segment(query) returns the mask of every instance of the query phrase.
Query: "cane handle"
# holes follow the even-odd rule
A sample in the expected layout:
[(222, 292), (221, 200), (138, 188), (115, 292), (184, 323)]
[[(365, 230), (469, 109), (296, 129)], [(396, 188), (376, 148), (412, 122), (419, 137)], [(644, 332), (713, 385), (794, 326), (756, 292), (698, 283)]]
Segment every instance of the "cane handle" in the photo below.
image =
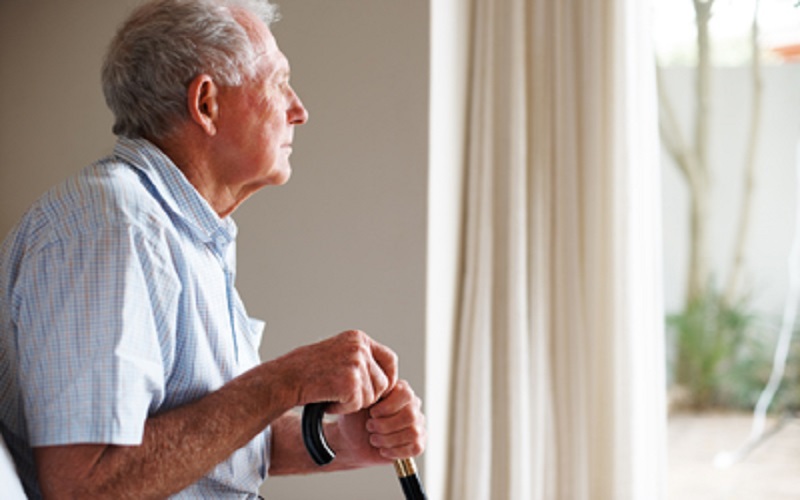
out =
[(329, 463), (335, 458), (335, 454), (328, 444), (323, 431), (323, 419), (327, 403), (312, 403), (305, 406), (302, 415), (302, 434), (305, 447), (316, 464), (321, 466)]

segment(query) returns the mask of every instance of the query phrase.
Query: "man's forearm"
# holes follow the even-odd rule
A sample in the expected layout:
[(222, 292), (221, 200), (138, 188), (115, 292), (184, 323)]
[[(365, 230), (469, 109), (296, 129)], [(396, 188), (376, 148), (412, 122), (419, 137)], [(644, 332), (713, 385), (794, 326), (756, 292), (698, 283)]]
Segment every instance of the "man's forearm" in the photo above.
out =
[(163, 498), (192, 484), (236, 450), (244, 445), (293, 404), (281, 391), (269, 365), (261, 365), (230, 382), (222, 388), (194, 402), (147, 419), (141, 446), (75, 445), (47, 447), (35, 449), (40, 482), (45, 498)]

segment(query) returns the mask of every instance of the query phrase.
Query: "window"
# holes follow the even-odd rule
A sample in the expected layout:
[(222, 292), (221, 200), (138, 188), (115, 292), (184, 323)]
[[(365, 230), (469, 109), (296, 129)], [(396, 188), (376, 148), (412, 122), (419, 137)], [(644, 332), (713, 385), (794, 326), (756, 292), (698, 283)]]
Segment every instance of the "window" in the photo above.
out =
[[(800, 407), (800, 342), (789, 306), (797, 305), (791, 275), (792, 250), (797, 233), (800, 120), (800, 9), (794, 0), (697, 0), (654, 0), (656, 47), (660, 70), (664, 203), (665, 307), (669, 314), (670, 417), (669, 498), (687, 500), (711, 498), (800, 498), (796, 472), (800, 462), (800, 425), (792, 416)], [(782, 331), (788, 332), (787, 363), (774, 399), (761, 397), (774, 368), (773, 358)], [(707, 90), (697, 84), (701, 78), (696, 7), (709, 10)], [(750, 442), (754, 408), (759, 398), (770, 401), (764, 432)], [(756, 11), (758, 52), (753, 65), (753, 21)]]

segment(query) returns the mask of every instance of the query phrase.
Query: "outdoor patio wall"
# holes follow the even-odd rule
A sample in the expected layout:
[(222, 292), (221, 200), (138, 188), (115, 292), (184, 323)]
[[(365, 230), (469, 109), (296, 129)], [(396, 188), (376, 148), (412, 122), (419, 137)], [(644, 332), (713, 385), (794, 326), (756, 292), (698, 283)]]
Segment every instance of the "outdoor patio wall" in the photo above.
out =
[[(745, 254), (745, 270), (742, 289), (751, 299), (750, 306), (779, 320), (788, 289), (788, 261), (797, 213), (798, 142), (800, 138), (800, 63), (780, 66), (764, 66), (763, 110), (757, 156), (752, 221)], [(716, 69), (712, 74), (710, 141), (711, 181), (712, 187), (710, 232), (711, 262), (716, 283), (721, 284), (727, 278), (733, 257), (732, 250), (742, 188), (744, 162), (750, 118), (751, 79), (748, 67)], [(685, 185), (668, 157), (663, 155), (665, 294), (667, 311), (674, 312), (681, 307), (685, 291), (688, 244), (688, 195)], [(693, 89), (694, 73), (692, 69), (675, 67), (665, 70), (665, 81), (685, 133), (691, 133), (690, 121), (694, 103)]]
[[(310, 122), (296, 131), (292, 179), (287, 186), (265, 188), (234, 214), (239, 226), (239, 273), (237, 284), (250, 314), (267, 322), (262, 354), (266, 360), (349, 328), (361, 328), (399, 352), (401, 372), (424, 398), (425, 367), (426, 217), (428, 164), (429, 2), (377, 2), (373, 0), (285, 0), (280, 2), (283, 18), (273, 29), (292, 66), (292, 83), (309, 110)], [(29, 204), (49, 186), (110, 151), (115, 141), (110, 131), (112, 121), (101, 94), (99, 72), (103, 52), (118, 24), (136, 0), (1, 0), (0, 11), (0, 233), (4, 236)], [(371, 499), (402, 495), (391, 465), (368, 471), (268, 481), (263, 493), (270, 499)]]

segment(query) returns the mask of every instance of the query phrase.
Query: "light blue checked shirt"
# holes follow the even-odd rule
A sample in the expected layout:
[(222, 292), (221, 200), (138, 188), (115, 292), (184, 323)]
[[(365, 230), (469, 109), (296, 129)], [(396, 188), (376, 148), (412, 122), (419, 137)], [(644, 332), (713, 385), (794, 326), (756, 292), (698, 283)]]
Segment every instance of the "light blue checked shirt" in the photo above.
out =
[[(0, 429), (11, 450), (30, 498), (39, 498), (31, 447), (75, 443), (141, 444), (145, 419), (199, 398), (259, 363), (258, 349), (264, 324), (248, 317), (235, 288), (235, 223), (230, 218), (220, 219), (169, 159), (148, 141), (120, 138), (113, 153), (50, 191), (34, 204), (0, 247)], [(268, 468), (269, 428), (176, 498), (255, 498)]]

